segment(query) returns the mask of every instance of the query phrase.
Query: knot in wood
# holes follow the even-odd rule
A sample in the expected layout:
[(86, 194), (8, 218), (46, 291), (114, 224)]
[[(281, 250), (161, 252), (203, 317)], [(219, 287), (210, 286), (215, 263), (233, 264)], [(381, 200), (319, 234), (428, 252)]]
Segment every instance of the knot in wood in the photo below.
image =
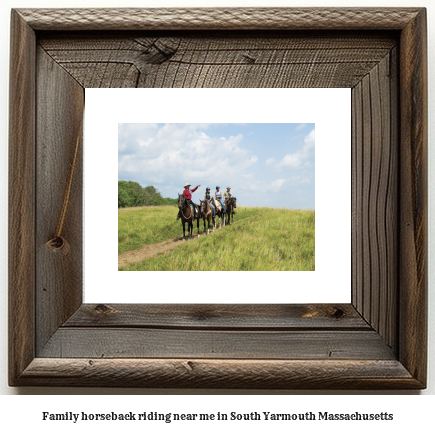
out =
[(256, 62), (256, 58), (253, 57), (248, 54), (244, 53), (246, 54), (243, 54), (243, 56), (247, 63), (252, 64), (254, 64)]
[(339, 309), (335, 309), (334, 314), (333, 312), (332, 316), (337, 319), (341, 319), (344, 315), (344, 311), (342, 309), (338, 308)]
[(66, 239), (64, 237), (60, 236), (55, 236), (49, 240), (45, 243), (45, 247), (50, 251), (54, 253), (63, 253), (61, 254), (66, 255), (68, 254), (70, 250), (70, 246)]
[(98, 314), (106, 314), (115, 312), (115, 309), (103, 304), (99, 304), (94, 308), (94, 312)]

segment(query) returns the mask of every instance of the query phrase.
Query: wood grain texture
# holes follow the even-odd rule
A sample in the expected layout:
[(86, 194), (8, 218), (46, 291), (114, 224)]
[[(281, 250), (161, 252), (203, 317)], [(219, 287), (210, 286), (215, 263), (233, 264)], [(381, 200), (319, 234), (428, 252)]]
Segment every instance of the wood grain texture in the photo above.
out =
[(35, 385), (122, 387), (153, 387), (166, 388), (173, 387), (196, 388), (201, 387), (205, 388), (272, 389), (353, 389), (357, 388), (380, 389), (386, 388), (397, 389), (417, 389), (421, 386), (406, 370), (399, 362), (387, 360), (340, 360), (320, 360), (288, 361), (272, 360), (267, 363), (263, 360), (145, 359), (46, 359), (36, 358), (23, 373), (18, 384)]
[(34, 30), (50, 30), (54, 29), (66, 31), (75, 30), (150, 30), (154, 29), (177, 30), (228, 30), (232, 29), (267, 30), (336, 29), (340, 30), (353, 29), (381, 29), (396, 30), (403, 29), (413, 19), (417, 16), (421, 9), (417, 8), (243, 8), (206, 8), (188, 9), (184, 8), (126, 9), (19, 9), (18, 11)]
[(390, 347), (397, 349), (398, 316), (395, 307), (399, 266), (397, 260), (397, 247), (398, 227), (397, 218), (399, 202), (398, 185), (399, 160), (400, 150), (397, 144), (398, 111), (392, 107), (391, 101), (397, 101), (398, 86), (397, 74), (391, 72), (391, 63), (397, 65), (395, 47), (352, 89), (352, 113), (354, 120), (352, 127), (353, 150), (352, 159), (352, 253), (354, 272), (352, 283), (353, 301), (356, 308), (371, 326), (383, 336)]
[[(399, 48), (393, 49), (390, 64), (390, 73), (392, 80), (390, 81), (392, 88), (390, 103), (390, 127), (391, 143), (393, 147), (399, 147), (399, 141), (400, 109), (399, 104), (400, 98), (399, 94), (400, 90), (399, 73)], [(392, 343), (397, 342), (393, 346), (398, 350), (399, 333), (400, 325), (399, 318), (400, 314), (399, 309), (399, 273), (394, 274), (390, 274), (388, 278), (388, 286), (396, 289), (389, 293), (385, 293), (387, 299), (384, 299), (387, 311), (396, 312), (396, 315), (387, 315), (384, 319), (387, 341)], [(390, 260), (396, 262), (400, 268), (399, 260), (400, 250), (399, 237), (398, 208), (400, 205), (400, 196), (397, 202), (389, 199), (387, 201), (388, 206), (386, 210), (387, 219), (385, 222), (386, 231), (392, 232), (396, 232), (397, 238), (390, 239), (391, 243), (391, 250), (392, 256)], [(395, 185), (399, 188), (400, 171), (396, 172), (392, 169), (400, 164), (400, 152), (397, 154), (392, 153), (391, 164), (389, 170), (390, 173), (391, 185)], [(399, 85), (399, 92), (394, 91), (397, 82)]]
[(199, 330), (263, 330), (267, 331), (304, 330), (371, 330), (370, 326), (351, 305), (316, 304), (302, 305), (280, 305), (268, 304), (242, 305), (196, 304), (192, 305), (182, 304), (84, 304), (65, 322), (64, 327), (88, 327), (93, 325), (100, 327), (139, 327), (143, 328)]
[(11, 24), (10, 84), (9, 159), (9, 314), (9, 377), (11, 381), (20, 374), (35, 356), (35, 344), (34, 340), (35, 326), (34, 284), (35, 274), (35, 148), (35, 83), (33, 79), (35, 75), (35, 35), (26, 22), (16, 13), (12, 11)]
[(400, 103), (401, 116), (400, 120), (401, 168), (400, 185), (401, 195), (400, 220), (400, 242), (401, 246), (399, 259), (400, 265), (399, 279), (400, 283), (400, 335), (399, 358), (416, 378), (426, 382), (427, 332), (427, 183), (427, 47), (426, 11), (422, 10), (416, 19), (410, 22), (401, 35), (401, 49), (400, 60), (401, 64), (400, 85), (401, 90)]
[[(11, 107), (11, 139), (11, 181), (18, 181), (11, 189), (11, 232), (19, 241), (18, 247), (11, 243), (10, 332), (10, 384), (15, 385), (65, 385), (135, 387), (336, 388), (424, 388), (426, 383), (427, 262), (427, 123), (426, 20), (424, 9), (312, 9), (104, 10), (21, 10), (13, 14)], [(74, 245), (70, 257), (52, 259), (40, 246), (53, 231), (74, 144), (72, 138), (83, 112), (83, 87), (102, 87), (344, 87), (352, 88), (352, 306), (320, 305), (283, 306), (127, 305), (80, 305), (81, 297), (81, 201), (80, 184), (75, 185), (67, 231)]]
[(294, 330), (286, 331), (270, 330), (258, 330), (248, 331), (235, 328), (227, 330), (200, 330), (112, 327), (109, 333), (106, 328), (88, 327), (58, 329), (39, 353), (39, 357), (57, 358), (61, 357), (120, 358), (130, 358), (134, 357), (145, 358), (180, 358), (247, 359), (282, 359), (295, 360), (322, 359), (395, 360), (395, 355), (379, 335), (373, 330), (352, 331), (342, 330)]
[(47, 249), (45, 243), (54, 236), (61, 211), (64, 194), (77, 138), (82, 136), (82, 124), (84, 105), (84, 89), (62, 68), (49, 57), (45, 51), (38, 47), (37, 54), (37, 130), (36, 145), (38, 149), (36, 163), (36, 261), (38, 265), (36, 272), (36, 312), (37, 326), (36, 335), (37, 354), (50, 337), (72, 314), (81, 305), (83, 284), (82, 267), (83, 254), (82, 225), (83, 204), (82, 199), (83, 185), (82, 152), (79, 153), (79, 161), (75, 169), (63, 233), (70, 246), (69, 254), (55, 253)]
[(362, 209), (362, 205), (363, 195), (357, 193), (361, 187), (362, 181), (363, 147), (357, 144), (362, 144), (362, 130), (363, 126), (362, 105), (362, 88), (361, 83), (357, 83), (352, 90), (351, 106), (352, 116), (351, 142), (352, 146), (351, 162), (352, 166), (351, 175), (351, 182), (352, 186), (351, 193), (351, 200), (352, 208), (351, 212), (352, 224), (352, 242), (352, 302), (355, 307), (361, 311), (363, 300), (363, 261), (359, 259), (361, 251), (363, 252)]
[(113, 35), (107, 37), (88, 35), (77, 38), (72, 34), (54, 38), (42, 37), (39, 42), (45, 51), (83, 86), (87, 87), (202, 88), (262, 88), (353, 87), (381, 61), (397, 43), (397, 39), (391, 36), (376, 34), (363, 37), (351, 32), (342, 34), (318, 33), (282, 35), (278, 33), (263, 35), (226, 32), (225, 37), (219, 34), (200, 37), (184, 36), (171, 36), (155, 34), (145, 37), (141, 34), (131, 35), (127, 38)]

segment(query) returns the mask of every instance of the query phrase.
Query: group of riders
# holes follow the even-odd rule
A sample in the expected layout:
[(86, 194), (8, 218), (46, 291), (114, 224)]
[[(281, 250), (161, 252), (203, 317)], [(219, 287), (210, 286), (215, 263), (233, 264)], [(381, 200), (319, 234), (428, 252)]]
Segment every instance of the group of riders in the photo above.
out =
[[(224, 214), (226, 211), (225, 206), (225, 202), (233, 196), (230, 191), (231, 189), (229, 186), (223, 196), (219, 186), (216, 186), (216, 190), (213, 197), (210, 192), (210, 188), (207, 186), (204, 196), (204, 200), (209, 203), (213, 213), (214, 218), (216, 213), (216, 208), (222, 207)], [(188, 205), (192, 205), (194, 210), (194, 219), (198, 218), (197, 211), (200, 207), (192, 201), (192, 193), (196, 191), (200, 186), (199, 185), (190, 190), (191, 184), (187, 183), (184, 186), (183, 195)], [(181, 212), (180, 210), (177, 216), (177, 221), (181, 216)], [(235, 213), (235, 211), (232, 212)]]

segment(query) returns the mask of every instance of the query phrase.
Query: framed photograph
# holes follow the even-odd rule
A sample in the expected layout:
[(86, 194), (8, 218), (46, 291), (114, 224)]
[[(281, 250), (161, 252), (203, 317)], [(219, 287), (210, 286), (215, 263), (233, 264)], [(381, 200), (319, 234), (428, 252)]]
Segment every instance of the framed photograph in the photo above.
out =
[[(427, 83), (426, 9), (422, 8), (310, 8), (218, 9), (16, 9), (11, 15), (9, 261), (9, 381), (11, 386), (74, 386), (287, 389), (419, 389), (427, 387)], [(85, 88), (135, 88), (154, 90), (156, 97), (143, 100), (145, 107), (159, 104), (166, 88), (236, 89), (345, 88), (351, 91), (351, 183), (351, 211), (350, 303), (242, 303), (220, 303), (171, 300), (131, 303), (83, 302), (85, 245), (99, 246), (102, 234), (84, 229), (83, 201), (88, 182), (83, 159)], [(146, 291), (160, 291), (159, 285), (150, 281)], [(92, 285), (102, 285), (105, 267)], [(165, 94), (164, 104), (171, 105), (171, 95)]]
[[(190, 303), (234, 304), (261, 303), (350, 303), (351, 278), (351, 89), (269, 89), (99, 89), (86, 89), (84, 152), (86, 187), (84, 191), (84, 247), (84, 303)], [(224, 226), (218, 212), (208, 234), (203, 219), (193, 225), (193, 244), (187, 232), (183, 238), (183, 224), (177, 219), (178, 205), (123, 207), (116, 199), (134, 194), (130, 186), (140, 193), (143, 185), (161, 192), (161, 197), (175, 201), (184, 188), (185, 178), (192, 182), (192, 189), (201, 184), (192, 194), (194, 202), (200, 203), (208, 186), (214, 194), (218, 185), (232, 186), (231, 191), (237, 199), (237, 208), (231, 225)], [(103, 234), (96, 244), (86, 233)], [(259, 100), (268, 110), (257, 110)], [(187, 281), (185, 271), (195, 271)], [(148, 291), (150, 286), (159, 286), (159, 291)], [(144, 107), (143, 101), (157, 101)], [(100, 266), (105, 266), (106, 272), (101, 276)]]

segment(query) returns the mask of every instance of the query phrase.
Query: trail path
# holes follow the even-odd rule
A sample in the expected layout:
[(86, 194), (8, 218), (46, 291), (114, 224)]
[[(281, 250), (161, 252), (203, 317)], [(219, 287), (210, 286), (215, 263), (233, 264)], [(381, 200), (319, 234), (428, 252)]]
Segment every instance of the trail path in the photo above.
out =
[[(181, 236), (177, 238), (171, 238), (161, 242), (153, 244), (145, 245), (139, 249), (128, 251), (118, 255), (118, 269), (126, 266), (132, 263), (137, 263), (155, 256), (161, 253), (167, 253), (171, 250), (176, 248), (180, 245), (186, 242)], [(235, 224), (243, 220), (245, 220), (252, 217), (248, 217), (241, 219), (234, 222), (231, 224)], [(221, 229), (218, 225), (215, 230), (210, 230), (210, 235), (214, 232)], [(192, 242), (199, 237), (197, 235), (193, 235)], [(208, 236), (206, 235), (199, 234), (202, 236)], [(194, 232), (196, 228), (195, 226)]]

